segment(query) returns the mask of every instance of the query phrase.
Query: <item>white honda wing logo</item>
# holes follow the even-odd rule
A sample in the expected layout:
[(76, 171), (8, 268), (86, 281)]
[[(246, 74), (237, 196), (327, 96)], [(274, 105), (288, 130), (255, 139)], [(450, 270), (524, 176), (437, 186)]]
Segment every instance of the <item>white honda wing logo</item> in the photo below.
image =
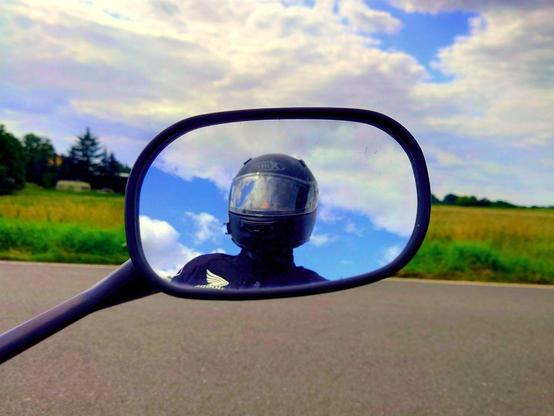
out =
[(222, 289), (230, 283), (227, 280), (220, 276), (214, 273), (207, 269), (206, 276), (207, 280), (207, 284), (203, 285), (197, 285), (194, 287), (205, 288), (218, 289)]

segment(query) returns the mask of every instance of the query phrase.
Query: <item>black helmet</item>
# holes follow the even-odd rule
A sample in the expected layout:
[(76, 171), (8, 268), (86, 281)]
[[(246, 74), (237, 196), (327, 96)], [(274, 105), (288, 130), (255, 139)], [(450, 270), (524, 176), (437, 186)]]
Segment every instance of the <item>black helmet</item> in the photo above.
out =
[(232, 182), (229, 199), (229, 220), (227, 230), (236, 244), (242, 248), (255, 249), (281, 249), (298, 247), (308, 241), (315, 224), (318, 194), (317, 180), (303, 161), (284, 154), (266, 154), (246, 161)]

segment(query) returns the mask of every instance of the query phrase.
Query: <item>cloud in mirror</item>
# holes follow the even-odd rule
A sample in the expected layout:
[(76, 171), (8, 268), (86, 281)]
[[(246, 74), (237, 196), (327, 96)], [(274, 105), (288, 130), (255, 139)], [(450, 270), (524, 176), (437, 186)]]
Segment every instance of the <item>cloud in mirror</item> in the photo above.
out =
[(236, 255), (240, 250), (225, 233), (224, 223), (228, 220), (227, 206), (230, 186), (234, 176), (247, 159), (269, 153), (280, 153), (304, 160), (315, 177), (319, 187), (319, 200), (316, 225), (309, 242), (294, 250), (294, 261), (330, 279), (336, 279), (373, 271), (394, 259), (404, 248), (414, 228), (417, 200), (414, 176), (407, 155), (395, 140), (380, 130), (364, 124), (330, 120), (282, 120), (278, 121), (254, 121), (213, 126), (193, 131), (177, 139), (160, 153), (147, 174), (141, 191), (140, 212), (148, 218), (163, 221), (174, 230), (172, 243), (176, 249), (168, 255), (169, 245), (165, 250), (150, 248), (153, 258), (167, 258), (157, 268), (168, 273), (181, 268), (190, 258), (191, 253), (224, 252)]
[(225, 232), (225, 228), (222, 224), (222, 221), (217, 219), (215, 216), (206, 212), (195, 213), (187, 210), (184, 214), (193, 221), (195, 229), (194, 234), (194, 240), (196, 244), (207, 242), (217, 242)]
[(140, 215), (139, 221), (141, 240), (144, 253), (152, 269), (162, 277), (168, 278), (176, 274), (183, 264), (202, 254), (182, 244), (179, 240), (180, 236), (176, 229), (164, 220), (154, 219), (144, 215)]

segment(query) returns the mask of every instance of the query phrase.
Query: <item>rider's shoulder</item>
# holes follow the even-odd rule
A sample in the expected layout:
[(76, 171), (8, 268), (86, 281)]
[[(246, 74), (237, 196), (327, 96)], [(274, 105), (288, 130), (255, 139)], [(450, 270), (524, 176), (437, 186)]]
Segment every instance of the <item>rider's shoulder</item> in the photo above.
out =
[(202, 273), (203, 270), (217, 263), (226, 262), (233, 257), (229, 255), (221, 253), (211, 253), (209, 254), (204, 254), (196, 257), (189, 261), (176, 273), (175, 278), (181, 278), (184, 276), (189, 276), (199, 272)]
[(209, 254), (204, 254), (194, 258), (187, 263), (185, 267), (195, 267), (210, 263), (216, 261), (223, 261), (228, 260), (235, 257), (224, 253), (211, 253)]
[(310, 283), (322, 282), (327, 281), (327, 280), (316, 272), (310, 269), (305, 268), (301, 266), (297, 266), (297, 271), (299, 274), (301, 276)]

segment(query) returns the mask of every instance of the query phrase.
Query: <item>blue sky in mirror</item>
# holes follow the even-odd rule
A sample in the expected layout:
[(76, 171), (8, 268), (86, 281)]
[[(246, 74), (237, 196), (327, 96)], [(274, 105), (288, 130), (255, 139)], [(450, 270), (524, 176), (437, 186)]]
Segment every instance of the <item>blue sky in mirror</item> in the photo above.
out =
[(88, 127), (122, 160), (131, 165), (145, 144), (161, 130), (183, 118), (202, 113), (243, 108), (291, 106), (345, 106), (376, 110), (396, 118), (418, 138), (428, 159), (432, 189), (440, 198), (450, 192), (504, 200), (526, 205), (552, 205), (554, 130), (554, 79), (552, 75), (554, 6), (551, 1), (435, 0), (263, 0), (216, 2), (190, 0), (154, 2), (136, 1), (131, 8), (126, 1), (106, 0), (41, 2), (24, 0), (2, 3), (0, 46), (4, 54), (0, 64), (0, 123), (20, 137), (29, 132), (50, 138), (60, 154)]
[[(240, 250), (225, 233), (223, 226), (227, 219), (227, 197), (211, 181), (197, 178), (187, 181), (153, 167), (149, 171), (145, 178), (140, 203), (140, 214), (156, 219), (168, 222), (179, 234), (178, 242), (201, 254), (219, 252), (236, 255)], [(346, 215), (326, 222), (318, 219), (312, 241), (294, 250), (296, 264), (316, 271), (327, 278), (334, 279), (347, 277), (375, 270), (392, 260), (406, 246), (407, 238), (376, 227), (366, 216), (350, 212)], [(201, 213), (208, 214), (213, 218), (211, 231), (204, 228), (204, 233), (210, 233), (209, 238), (199, 239), (195, 237), (202, 227), (193, 216)], [(148, 260), (152, 260), (151, 256), (147, 255)], [(177, 250), (175, 246), (168, 249)], [(219, 229), (213, 226), (221, 225)]]
[[(312, 269), (330, 279), (342, 278), (373, 271), (393, 260), (405, 246), (412, 230), (415, 217), (415, 187), (409, 161), (400, 147), (392, 138), (372, 127), (356, 123), (289, 120), (241, 123), (204, 128), (181, 137), (160, 154), (146, 175), (142, 188), (139, 208), (141, 217), (141, 231), (146, 257), (154, 268), (162, 274), (173, 273), (192, 258), (200, 254), (218, 252), (236, 255), (239, 249), (225, 233), (224, 224), (227, 220), (228, 190), (233, 173), (225, 174), (221, 172), (236, 172), (245, 159), (269, 152), (261, 149), (278, 149), (282, 153), (301, 155), (318, 180), (320, 191), (318, 218), (311, 240), (294, 251), (296, 264)], [(225, 153), (228, 159), (242, 162), (230, 162), (218, 156)], [(344, 167), (343, 158), (350, 161), (350, 168)], [(252, 146), (254, 136), (258, 138), (257, 146)], [(258, 136), (261, 131), (267, 134), (263, 137)]]

